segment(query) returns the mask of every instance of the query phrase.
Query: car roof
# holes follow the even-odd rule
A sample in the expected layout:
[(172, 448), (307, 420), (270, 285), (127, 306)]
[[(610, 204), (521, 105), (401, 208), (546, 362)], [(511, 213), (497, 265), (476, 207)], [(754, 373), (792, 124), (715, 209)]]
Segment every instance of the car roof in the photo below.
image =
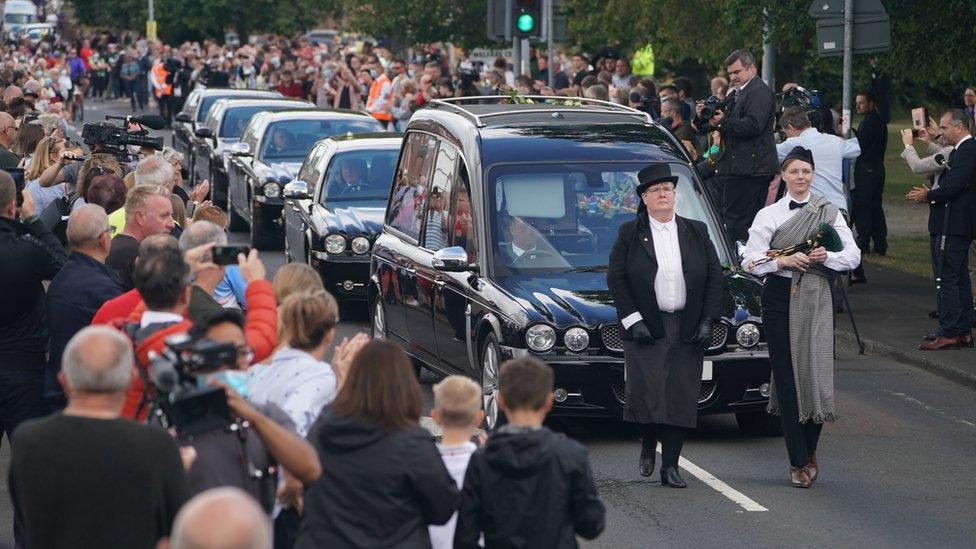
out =
[(520, 104), (462, 105), (458, 108), (445, 102), (433, 102), (435, 107), (418, 110), (409, 126), (422, 125), (427, 121), (440, 125), (455, 133), (463, 132), (465, 127), (478, 131), (482, 145), (482, 162), (485, 166), (498, 162), (528, 162), (633, 161), (637, 162), (666, 161), (688, 162), (685, 151), (667, 130), (638, 111), (624, 107), (576, 106), (536, 104)]
[(337, 152), (372, 150), (398, 150), (402, 143), (402, 134), (385, 134), (370, 133), (366, 134), (354, 134), (350, 136), (339, 136), (328, 138), (322, 141), (331, 141), (335, 142)]
[(257, 97), (281, 97), (281, 93), (271, 90), (257, 90), (249, 89), (227, 88), (208, 88), (200, 90), (201, 97), (208, 97), (214, 95), (244, 96)]
[(308, 105), (310, 109), (315, 107), (309, 101), (271, 97), (258, 98), (248, 97), (246, 98), (225, 98), (217, 101), (212, 108), (216, 109), (219, 106), (225, 109), (231, 109), (237, 107), (250, 107), (267, 105), (272, 106), (284, 105), (288, 107), (294, 106), (300, 109), (302, 105)]
[(370, 118), (370, 115), (364, 112), (344, 109), (310, 109), (306, 110), (291, 110), (272, 112), (258, 113), (263, 116), (270, 122), (295, 119), (331, 120), (336, 119), (365, 118)]

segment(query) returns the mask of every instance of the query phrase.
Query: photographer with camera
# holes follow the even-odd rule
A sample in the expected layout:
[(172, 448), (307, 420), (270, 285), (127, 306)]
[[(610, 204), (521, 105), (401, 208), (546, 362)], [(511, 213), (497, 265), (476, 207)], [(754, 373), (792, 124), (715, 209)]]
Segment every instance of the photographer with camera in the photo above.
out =
[[(723, 189), (722, 216), (732, 240), (746, 241), (748, 229), (765, 200), (769, 183), (779, 169), (774, 141), (775, 107), (774, 93), (758, 75), (758, 68), (751, 54), (746, 50), (738, 50), (729, 55), (725, 63), (733, 87), (724, 102), (714, 98), (696, 104), (696, 119), (693, 123), (700, 132), (716, 130), (720, 133), (724, 148), (716, 164), (716, 177), (718, 185)], [(718, 104), (713, 114), (706, 108), (713, 99)]]
[[(318, 456), (309, 443), (281, 424), (288, 424), (288, 416), (274, 408), (276, 416), (273, 420), (245, 400), (248, 391), (246, 371), (254, 354), (244, 334), (244, 316), (239, 310), (219, 309), (203, 314), (188, 331), (190, 347), (184, 347), (192, 354), (192, 349), (210, 349), (215, 352), (202, 353), (188, 365), (174, 365), (182, 381), (189, 382), (189, 386), (172, 389), (155, 385), (166, 400), (173, 405), (181, 399), (220, 399), (220, 395), (196, 389), (220, 387), (227, 404), (208, 408), (195, 404), (185, 407), (189, 413), (186, 423), (178, 424), (180, 414), (169, 415), (168, 421), (176, 421), (175, 426), (183, 441), (195, 449), (197, 457), (188, 471), (188, 487), (191, 495), (219, 486), (233, 486), (243, 489), (259, 501), (267, 512), (271, 511), (276, 498), (277, 480), (275, 462), (303, 483), (313, 482), (322, 474)], [(214, 421), (217, 427), (206, 428), (199, 425)], [(201, 409), (206, 409), (207, 418), (197, 416)], [(154, 363), (152, 373), (156, 381), (158, 372)], [(162, 410), (166, 414), (167, 407), (164, 400)]]

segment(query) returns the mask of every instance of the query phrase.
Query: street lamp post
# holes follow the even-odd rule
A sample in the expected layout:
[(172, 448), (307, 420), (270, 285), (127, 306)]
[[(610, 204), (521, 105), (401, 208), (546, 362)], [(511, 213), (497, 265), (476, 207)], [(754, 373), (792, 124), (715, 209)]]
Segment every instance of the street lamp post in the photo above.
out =
[(154, 15), (154, 0), (148, 0), (148, 19), (146, 25), (146, 34), (148, 39), (153, 40), (157, 39), (156, 32), (156, 23)]

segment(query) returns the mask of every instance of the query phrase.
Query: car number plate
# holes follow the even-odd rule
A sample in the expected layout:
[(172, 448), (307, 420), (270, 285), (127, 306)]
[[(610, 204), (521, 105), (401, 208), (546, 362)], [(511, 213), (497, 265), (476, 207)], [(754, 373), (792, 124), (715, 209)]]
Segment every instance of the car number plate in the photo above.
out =
[(702, 381), (709, 381), (713, 379), (713, 365), (712, 361), (705, 360), (703, 361), (702, 376)]

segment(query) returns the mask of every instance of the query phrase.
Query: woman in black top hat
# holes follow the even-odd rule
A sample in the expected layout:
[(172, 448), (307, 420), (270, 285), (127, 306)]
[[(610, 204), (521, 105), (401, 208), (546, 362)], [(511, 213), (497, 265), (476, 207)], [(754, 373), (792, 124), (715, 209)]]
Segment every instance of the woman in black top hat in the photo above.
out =
[[(790, 151), (780, 166), (788, 192), (783, 198), (759, 211), (749, 230), (749, 239), (743, 254), (742, 267), (764, 279), (761, 305), (772, 373), (772, 388), (769, 411), (781, 417), (791, 468), (791, 485), (808, 489), (819, 474), (816, 452), (823, 424), (836, 420), (833, 380), (833, 305), (829, 280), (832, 271), (850, 270), (860, 264), (860, 252), (844, 219), (837, 208), (825, 198), (810, 191), (814, 173), (814, 159), (810, 150), (798, 146)], [(807, 240), (825, 222), (833, 227), (844, 247), (838, 252), (827, 251), (823, 246), (768, 260), (768, 250), (789, 248)]]
[(697, 404), (702, 372), (704, 350), (710, 345), (714, 324), (720, 316), (724, 281), (719, 260), (704, 223), (678, 216), (674, 213), (676, 177), (665, 162), (643, 168), (638, 174), (637, 194), (640, 200), (636, 219), (622, 224), (609, 258), (608, 283), (624, 333), (626, 400), (623, 413), (624, 420), (636, 422), (643, 441), (638, 470), (643, 477), (653, 474), (657, 441), (662, 443), (661, 484), (683, 489), (686, 485), (678, 472), (678, 460), (686, 430), (697, 425)]

